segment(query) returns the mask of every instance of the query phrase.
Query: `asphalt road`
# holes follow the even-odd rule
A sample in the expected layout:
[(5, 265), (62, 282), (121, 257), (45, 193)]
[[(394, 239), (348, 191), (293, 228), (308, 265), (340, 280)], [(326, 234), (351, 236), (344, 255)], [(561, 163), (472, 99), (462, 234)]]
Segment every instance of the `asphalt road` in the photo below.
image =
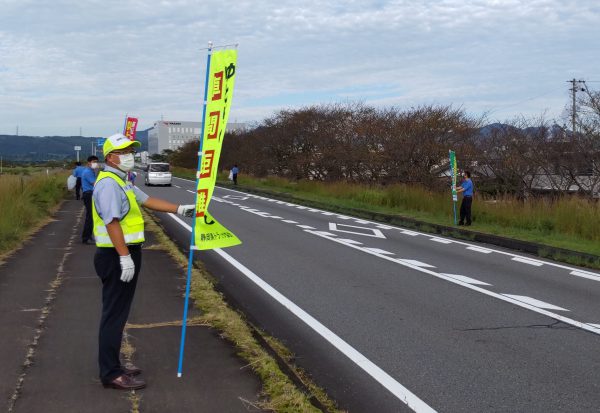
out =
[[(244, 244), (229, 249), (198, 253), (228, 296), (254, 323), (283, 341), (297, 355), (297, 361), (342, 407), (352, 412), (599, 412), (600, 404), (600, 273), (536, 258), (493, 247), (429, 235), (217, 187), (210, 207), (215, 217), (241, 239)], [(175, 178), (173, 187), (142, 187), (148, 194), (181, 203), (194, 203), (194, 182)], [(189, 245), (191, 220), (184, 221), (167, 213), (160, 216), (171, 237), (182, 246)]]

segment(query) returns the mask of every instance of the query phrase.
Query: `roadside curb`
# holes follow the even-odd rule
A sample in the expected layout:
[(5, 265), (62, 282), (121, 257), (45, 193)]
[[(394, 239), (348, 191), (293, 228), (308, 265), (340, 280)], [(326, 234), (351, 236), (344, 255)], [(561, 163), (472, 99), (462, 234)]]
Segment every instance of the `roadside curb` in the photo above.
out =
[(258, 195), (266, 196), (311, 207), (354, 216), (384, 223), (400, 226), (425, 232), (463, 240), (484, 243), (531, 254), (543, 258), (547, 258), (567, 263), (574, 264), (596, 269), (600, 268), (600, 256), (532, 242), (520, 240), (448, 226), (421, 221), (413, 218), (347, 207), (300, 198), (288, 193), (237, 185), (237, 186), (219, 183), (219, 185), (225, 188), (237, 190)]

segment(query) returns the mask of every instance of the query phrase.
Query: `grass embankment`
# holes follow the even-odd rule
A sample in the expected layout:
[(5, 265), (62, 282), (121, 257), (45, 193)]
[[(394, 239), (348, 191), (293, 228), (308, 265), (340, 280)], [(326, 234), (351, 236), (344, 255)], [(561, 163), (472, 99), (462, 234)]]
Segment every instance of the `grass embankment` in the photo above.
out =
[[(472, 230), (596, 255), (600, 255), (600, 203), (575, 197), (565, 197), (557, 200), (531, 199), (523, 202), (511, 197), (495, 199), (486, 199), (476, 196), (473, 205), (473, 223)], [(420, 187), (401, 185), (393, 185), (382, 187), (345, 183), (327, 183), (311, 181), (291, 181), (277, 177), (257, 178), (241, 175), (237, 182), (243, 186), (284, 193), (299, 198), (334, 206), (361, 209), (413, 218), (429, 223), (453, 226), (453, 210), (449, 194), (433, 192)], [(177, 168), (174, 173), (178, 176), (194, 179), (195, 171)], [(223, 174), (220, 178), (220, 183), (229, 184)]]
[[(201, 310), (202, 314), (195, 322), (204, 325), (208, 325), (220, 331), (222, 336), (234, 344), (239, 354), (260, 378), (263, 385), (263, 391), (268, 400), (261, 402), (259, 407), (266, 410), (284, 413), (309, 412), (320, 412), (309, 400), (311, 396), (301, 392), (281, 370), (275, 360), (255, 339), (249, 326), (241, 315), (229, 307), (220, 293), (215, 290), (212, 277), (203, 269), (194, 268), (192, 276), (191, 295), (196, 306)], [(178, 262), (184, 272), (187, 268), (187, 258), (165, 234), (152, 219), (146, 219), (147, 230), (154, 232), (160, 245)], [(305, 385), (311, 390), (312, 396), (317, 398), (330, 412), (338, 412), (333, 402), (326, 396), (324, 392), (310, 382), (301, 371)], [(284, 359), (288, 360), (289, 353), (282, 344), (269, 337), (265, 337)]]
[(28, 169), (26, 174), (0, 174), (0, 256), (18, 246), (27, 235), (45, 221), (65, 195), (67, 172), (59, 171), (51, 171), (48, 175), (45, 169), (34, 171)]

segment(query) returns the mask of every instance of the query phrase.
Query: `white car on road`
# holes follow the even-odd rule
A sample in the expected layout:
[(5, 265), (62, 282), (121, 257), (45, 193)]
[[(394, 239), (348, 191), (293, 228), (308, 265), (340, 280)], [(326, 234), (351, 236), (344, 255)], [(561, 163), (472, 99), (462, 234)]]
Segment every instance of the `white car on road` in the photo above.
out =
[(172, 173), (170, 171), (170, 165), (166, 163), (153, 162), (148, 165), (145, 176), (145, 186), (156, 185), (164, 185), (171, 186), (172, 177)]

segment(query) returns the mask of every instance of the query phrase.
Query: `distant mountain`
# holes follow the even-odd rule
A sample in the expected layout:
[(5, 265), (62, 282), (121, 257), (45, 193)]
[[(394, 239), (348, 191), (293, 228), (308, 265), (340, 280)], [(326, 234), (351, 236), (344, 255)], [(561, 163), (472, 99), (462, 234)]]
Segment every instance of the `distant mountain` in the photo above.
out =
[[(65, 136), (46, 136), (42, 137), (10, 135), (0, 135), (0, 155), (6, 160), (25, 162), (40, 162), (52, 160), (72, 160), (76, 159), (75, 146), (80, 146), (81, 150), (79, 154), (80, 159), (85, 159), (92, 154), (92, 147), (100, 137)], [(137, 132), (136, 137), (142, 145), (140, 152), (148, 149), (148, 129)], [(101, 154), (101, 148), (97, 147), (97, 154)]]
[[(541, 132), (540, 127), (529, 127), (521, 129), (511, 125), (500, 123), (493, 123), (482, 127), (479, 129), (477, 134), (479, 138), (484, 140), (497, 133), (501, 134), (522, 131), (529, 135), (535, 135)], [(548, 129), (544, 131), (546, 135), (546, 139), (555, 141), (564, 140), (569, 133), (565, 128), (553, 123)]]

